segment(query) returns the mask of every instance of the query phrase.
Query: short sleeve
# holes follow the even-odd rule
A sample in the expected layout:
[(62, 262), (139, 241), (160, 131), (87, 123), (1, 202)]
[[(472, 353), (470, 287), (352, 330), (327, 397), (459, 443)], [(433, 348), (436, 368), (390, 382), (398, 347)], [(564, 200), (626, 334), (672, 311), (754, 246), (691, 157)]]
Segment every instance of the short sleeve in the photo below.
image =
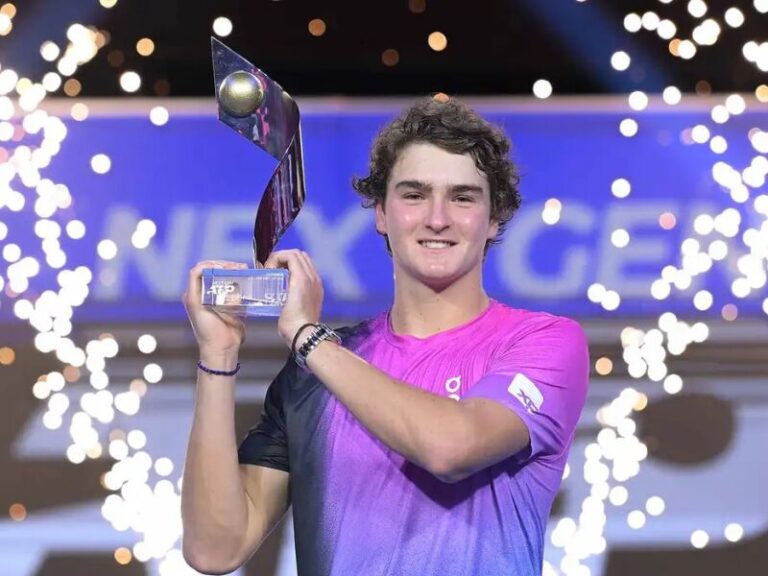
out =
[(515, 412), (527, 426), (530, 437), (529, 457), (560, 455), (569, 448), (586, 399), (589, 376), (589, 355), (586, 335), (578, 323), (565, 317), (543, 316), (532, 321), (532, 325), (521, 330), (507, 341), (492, 360), (489, 372), (464, 394), (464, 398), (487, 398), (498, 402)]
[(295, 365), (289, 361), (269, 386), (265, 398), (263, 409), (260, 420), (257, 425), (250, 429), (240, 446), (238, 452), (238, 459), (240, 464), (259, 465), (289, 472), (288, 440), (283, 401), (283, 392), (289, 381)]

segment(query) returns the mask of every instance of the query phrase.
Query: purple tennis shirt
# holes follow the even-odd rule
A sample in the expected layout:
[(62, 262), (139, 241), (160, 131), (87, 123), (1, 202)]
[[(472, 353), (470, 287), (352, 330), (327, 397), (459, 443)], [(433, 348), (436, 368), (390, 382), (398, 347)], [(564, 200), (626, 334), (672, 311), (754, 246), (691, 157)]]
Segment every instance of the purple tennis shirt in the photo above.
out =
[[(457, 483), (445, 483), (409, 461), (373, 436), (315, 377), (289, 361), (269, 387), (261, 421), (248, 433), (239, 450), (240, 463), (266, 466), (289, 471), (299, 575), (304, 576), (447, 576), (494, 575), (539, 576), (542, 569), (545, 530), (552, 503), (559, 489), (573, 435), (584, 404), (588, 385), (589, 361), (586, 336), (575, 321), (543, 313), (514, 309), (492, 299), (486, 310), (470, 322), (424, 339), (392, 332), (388, 311), (356, 326), (340, 330), (344, 346), (393, 377), (431, 393), (461, 401), (480, 397), (498, 402), (518, 415), (528, 427), (531, 441), (526, 449)], [(459, 447), (464, 439), (448, 427), (440, 430)]]

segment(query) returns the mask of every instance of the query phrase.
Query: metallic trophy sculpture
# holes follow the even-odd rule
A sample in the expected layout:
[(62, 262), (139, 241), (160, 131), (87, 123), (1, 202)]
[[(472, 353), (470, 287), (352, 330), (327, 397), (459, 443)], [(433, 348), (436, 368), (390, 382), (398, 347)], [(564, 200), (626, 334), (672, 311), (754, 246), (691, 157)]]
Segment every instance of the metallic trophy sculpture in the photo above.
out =
[(215, 87), (220, 120), (267, 152), (279, 162), (263, 194), (256, 214), (253, 237), (254, 268), (241, 270), (207, 269), (203, 271), (203, 303), (219, 311), (251, 316), (278, 316), (287, 297), (288, 271), (284, 269), (267, 269), (261, 268), (283, 234), (296, 217), (304, 201), (305, 189), (299, 111), (297, 104), (284, 89), (260, 70), (216, 39), (211, 37)]

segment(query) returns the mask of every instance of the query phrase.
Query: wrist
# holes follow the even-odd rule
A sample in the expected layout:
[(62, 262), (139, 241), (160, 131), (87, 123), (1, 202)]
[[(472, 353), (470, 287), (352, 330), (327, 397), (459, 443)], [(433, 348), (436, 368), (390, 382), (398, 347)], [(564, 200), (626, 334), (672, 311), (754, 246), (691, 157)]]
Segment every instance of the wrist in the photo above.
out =
[(209, 367), (205, 365), (202, 361), (198, 361), (197, 364), (198, 369), (205, 373), (213, 376), (232, 377), (239, 373), (242, 365), (238, 362), (235, 367), (231, 370), (221, 370)]
[(286, 345), (290, 348), (291, 353), (295, 353), (298, 348), (308, 338), (315, 326), (315, 323), (304, 323), (293, 328), (291, 332), (287, 335)]
[(294, 340), (293, 351), (293, 357), (299, 367), (308, 371), (307, 362), (307, 357), (320, 343), (326, 340), (334, 341), (337, 344), (341, 345), (342, 341), (340, 336), (325, 324), (319, 323), (318, 324), (308, 325), (307, 329), (312, 331), (303, 335), (304, 327), (302, 327)]
[(210, 350), (200, 348), (199, 360), (205, 365), (211, 368), (221, 370), (230, 370), (234, 368), (238, 362), (239, 356), (239, 350)]

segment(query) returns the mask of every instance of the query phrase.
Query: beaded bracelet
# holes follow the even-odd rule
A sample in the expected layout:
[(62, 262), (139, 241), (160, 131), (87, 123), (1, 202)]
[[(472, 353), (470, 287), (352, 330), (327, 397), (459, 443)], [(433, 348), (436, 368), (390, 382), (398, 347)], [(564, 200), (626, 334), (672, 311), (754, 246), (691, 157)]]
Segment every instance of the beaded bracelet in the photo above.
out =
[(241, 365), (238, 361), (235, 368), (235, 369), (231, 371), (224, 371), (212, 369), (204, 365), (201, 361), (197, 361), (197, 367), (201, 370), (209, 374), (223, 376), (234, 376), (240, 371)]

